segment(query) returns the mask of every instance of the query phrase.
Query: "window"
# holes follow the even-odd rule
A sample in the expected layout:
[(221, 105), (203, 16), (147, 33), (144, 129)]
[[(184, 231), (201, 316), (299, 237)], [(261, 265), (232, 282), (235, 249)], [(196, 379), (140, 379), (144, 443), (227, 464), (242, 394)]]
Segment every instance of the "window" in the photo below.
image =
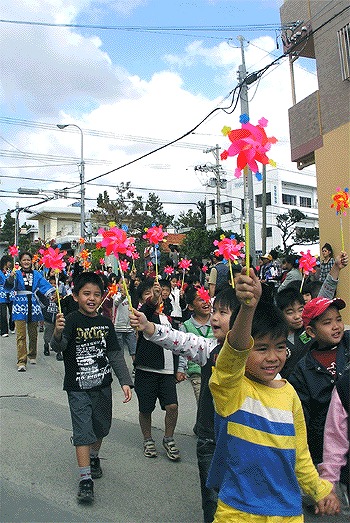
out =
[(300, 196), (300, 206), (303, 207), (311, 208), (311, 198), (309, 197), (304, 197)]
[(215, 217), (215, 200), (209, 200), (209, 208), (210, 206), (211, 217)]
[(296, 204), (296, 196), (287, 194), (282, 194), (282, 203), (286, 205), (291, 205), (295, 206)]
[(266, 230), (266, 237), (272, 237), (272, 227), (267, 227)]
[(338, 42), (340, 57), (341, 71), (343, 80), (350, 80), (350, 22), (339, 31), (338, 32)]
[[(262, 207), (262, 194), (257, 194), (255, 197), (255, 204), (256, 208)], [(269, 193), (266, 193), (266, 206), (271, 205), (271, 192), (267, 192)]]
[(221, 203), (221, 214), (232, 214), (232, 201), (227, 201), (229, 202), (225, 202)]

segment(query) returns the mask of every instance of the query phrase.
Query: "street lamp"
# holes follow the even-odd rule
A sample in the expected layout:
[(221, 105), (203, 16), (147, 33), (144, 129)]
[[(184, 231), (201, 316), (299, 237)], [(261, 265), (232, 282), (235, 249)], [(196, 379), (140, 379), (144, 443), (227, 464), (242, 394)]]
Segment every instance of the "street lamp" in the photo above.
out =
[(85, 177), (85, 165), (83, 151), (83, 131), (78, 125), (74, 124), (57, 124), (57, 127), (62, 130), (70, 126), (76, 127), (80, 131), (81, 135), (81, 148), (80, 165), (80, 185), (81, 209), (80, 230), (80, 235), (83, 239), (85, 235)]

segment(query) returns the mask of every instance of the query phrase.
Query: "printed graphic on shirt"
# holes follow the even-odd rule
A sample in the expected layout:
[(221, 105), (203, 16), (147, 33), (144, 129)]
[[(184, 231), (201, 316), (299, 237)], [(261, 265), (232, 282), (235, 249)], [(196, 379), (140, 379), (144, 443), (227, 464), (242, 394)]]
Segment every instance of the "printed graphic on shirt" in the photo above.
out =
[(81, 389), (89, 389), (101, 385), (106, 375), (111, 373), (111, 368), (106, 359), (106, 339), (109, 329), (107, 325), (102, 325), (83, 328), (77, 327), (76, 332), (76, 358), (78, 370), (76, 379)]

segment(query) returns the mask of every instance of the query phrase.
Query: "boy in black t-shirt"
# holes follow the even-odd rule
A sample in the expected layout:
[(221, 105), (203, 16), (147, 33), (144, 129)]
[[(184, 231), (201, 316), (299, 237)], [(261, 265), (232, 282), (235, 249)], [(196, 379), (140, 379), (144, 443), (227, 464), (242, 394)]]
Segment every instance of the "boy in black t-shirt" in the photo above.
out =
[(99, 275), (91, 272), (83, 272), (75, 281), (73, 295), (79, 306), (78, 310), (68, 315), (66, 319), (62, 313), (57, 313), (54, 333), (51, 342), (52, 349), (62, 353), (65, 367), (64, 388), (67, 392), (72, 421), (73, 437), (80, 474), (80, 480), (77, 498), (79, 503), (91, 503), (94, 499), (92, 479), (101, 477), (102, 473), (98, 453), (104, 437), (108, 435), (112, 419), (112, 368), (116, 374), (123, 391), (125, 403), (131, 400), (132, 380), (124, 359), (124, 352), (120, 350), (113, 325), (110, 319), (100, 315), (96, 312), (102, 301), (103, 283)]

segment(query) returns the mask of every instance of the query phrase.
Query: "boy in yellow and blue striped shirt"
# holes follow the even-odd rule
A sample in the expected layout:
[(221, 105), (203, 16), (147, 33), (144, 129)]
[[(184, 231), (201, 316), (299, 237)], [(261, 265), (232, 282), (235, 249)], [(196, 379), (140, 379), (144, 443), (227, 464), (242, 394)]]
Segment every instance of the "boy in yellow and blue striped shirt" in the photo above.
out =
[(339, 512), (339, 501), (334, 493), (332, 484), (320, 478), (312, 462), (307, 445), (306, 431), (302, 408), (296, 392), (286, 380), (276, 378), (285, 363), (287, 328), (280, 312), (277, 308), (258, 305), (261, 294), (261, 284), (251, 269), (248, 277), (244, 269), (235, 281), (236, 295), (241, 305), (233, 325), (220, 352), (210, 380), (210, 386), (215, 405), (216, 448), (208, 478), (208, 487), (219, 489), (219, 501), (214, 523), (273, 523), (298, 523), (303, 521), (300, 487), (316, 501), (316, 513), (331, 515)]

